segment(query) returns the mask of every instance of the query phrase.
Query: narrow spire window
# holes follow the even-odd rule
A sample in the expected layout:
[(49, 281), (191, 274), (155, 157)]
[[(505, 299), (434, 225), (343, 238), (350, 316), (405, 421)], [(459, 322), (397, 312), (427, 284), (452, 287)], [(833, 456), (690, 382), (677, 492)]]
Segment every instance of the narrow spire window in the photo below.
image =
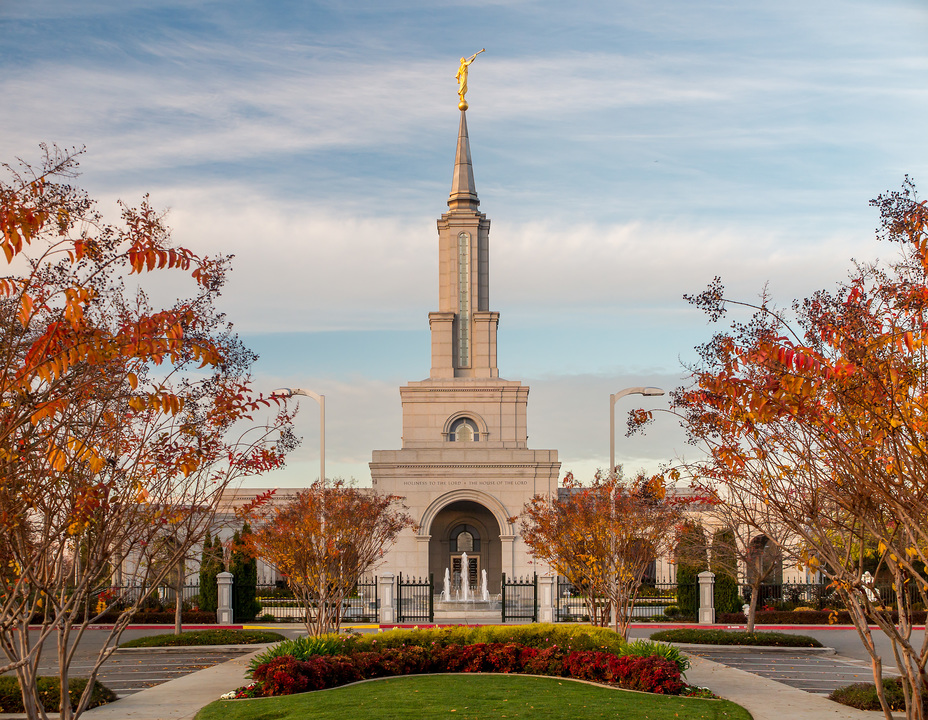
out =
[(461, 232), (458, 236), (458, 331), (459, 367), (470, 367), (470, 235), (466, 232)]

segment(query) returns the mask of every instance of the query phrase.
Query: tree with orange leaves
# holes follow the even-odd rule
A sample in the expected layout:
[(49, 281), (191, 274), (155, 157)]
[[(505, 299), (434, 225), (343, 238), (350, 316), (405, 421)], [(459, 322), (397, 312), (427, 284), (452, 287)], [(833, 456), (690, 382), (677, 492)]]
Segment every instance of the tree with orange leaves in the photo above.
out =
[(405, 512), (401, 497), (348, 486), (341, 479), (324, 483), (318, 480), (308, 488), (299, 492), (286, 502), (265, 504), (259, 512), (259, 523), (250, 538), (255, 553), (284, 575), (296, 598), (302, 602), (307, 633), (315, 636), (339, 630), (343, 603), (349, 597), (363, 575), (374, 568), (383, 555), (384, 549), (392, 543), (403, 529), (413, 526), (413, 521)]
[[(901, 191), (880, 196), (873, 203), (881, 212), (880, 238), (898, 245), (899, 257), (891, 264), (856, 265), (847, 283), (794, 303), (790, 312), (774, 307), (765, 296), (754, 305), (752, 319), (716, 336), (701, 351), (703, 363), (692, 372), (692, 384), (675, 393), (674, 408), (684, 419), (691, 438), (706, 450), (707, 459), (688, 468), (696, 482), (712, 488), (732, 488), (744, 499), (746, 515), (753, 504), (790, 533), (799, 547), (792, 555), (806, 567), (822, 571), (844, 603), (871, 658), (874, 678), (886, 718), (892, 717), (882, 689), (882, 662), (869, 625), (874, 624), (891, 640), (895, 664), (901, 672), (907, 718), (925, 718), (922, 692), (928, 682), (928, 633), (914, 627), (914, 608), (928, 606), (928, 524), (928, 300), (928, 209), (908, 180)], [(727, 298), (718, 278), (706, 291), (690, 299), (717, 320), (732, 306), (745, 305)], [(876, 557), (876, 576), (889, 578), (892, 587), (879, 593), (869, 575), (868, 554)]]
[(555, 499), (538, 494), (528, 502), (519, 517), (522, 538), (535, 558), (548, 564), (575, 587), (583, 590), (590, 620), (593, 625), (608, 626), (611, 617), (616, 631), (627, 637), (628, 627), (645, 572), (652, 561), (670, 548), (675, 527), (680, 523), (687, 500), (669, 492), (662, 475), (648, 477), (642, 474), (626, 483), (619, 472), (609, 474), (597, 473), (590, 486), (582, 486), (569, 472), (563, 480), (564, 489)]
[[(171, 243), (168, 229), (146, 199), (139, 208), (123, 206), (121, 224), (107, 224), (86, 195), (66, 182), (76, 173), (76, 155), (48, 150), (42, 168), (3, 166), (8, 178), (0, 182), (0, 244), (9, 266), (0, 280), (0, 558), (0, 645), (6, 657), (0, 671), (16, 671), (28, 717), (46, 717), (36, 690), (37, 656), (48, 643), (57, 646), (60, 685), (67, 687), (75, 646), (87, 626), (106, 611), (121, 611), (88, 675), (91, 682), (73, 710), (66, 700), (59, 710), (61, 719), (76, 717), (86, 708), (99, 667), (112, 653), (134, 610), (206, 533), (223, 490), (233, 481), (280, 466), (292, 442), (288, 414), (277, 409), (277, 401), (251, 394), (247, 373), (254, 356), (239, 343), (214, 305), (229, 266), (226, 258), (204, 258)], [(141, 287), (166, 272), (188, 276), (192, 294), (163, 308), (153, 307)], [(138, 588), (129, 595), (113, 585), (111, 578), (125, 558), (131, 563)], [(258, 422), (252, 416), (266, 410), (268, 419)]]

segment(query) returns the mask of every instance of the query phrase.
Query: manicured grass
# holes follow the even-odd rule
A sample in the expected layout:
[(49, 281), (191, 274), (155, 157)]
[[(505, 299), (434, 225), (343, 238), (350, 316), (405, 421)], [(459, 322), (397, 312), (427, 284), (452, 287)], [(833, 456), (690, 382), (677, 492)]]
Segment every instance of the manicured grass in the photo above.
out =
[(213, 702), (197, 714), (196, 720), (419, 720), (425, 719), (486, 720), (490, 718), (535, 718), (547, 720), (580, 720), (606, 718), (633, 720), (751, 720), (748, 712), (732, 702), (634, 693), (555, 678), (467, 674), (409, 676), (363, 683), (329, 690), (265, 699)]
[(731, 631), (716, 629), (681, 628), (677, 629), (660, 631), (652, 634), (650, 638), (657, 641), (675, 643), (684, 643), (718, 645), (763, 646), (798, 647), (822, 647), (821, 643), (814, 638), (808, 636), (774, 632), (760, 632), (748, 633), (744, 631)]
[(121, 644), (120, 648), (157, 647), (193, 646), (216, 645), (255, 644), (269, 643), (282, 641), (286, 638), (279, 633), (267, 631), (218, 629), (214, 630), (200, 630), (183, 632), (178, 635), (172, 633), (147, 636), (131, 640)]

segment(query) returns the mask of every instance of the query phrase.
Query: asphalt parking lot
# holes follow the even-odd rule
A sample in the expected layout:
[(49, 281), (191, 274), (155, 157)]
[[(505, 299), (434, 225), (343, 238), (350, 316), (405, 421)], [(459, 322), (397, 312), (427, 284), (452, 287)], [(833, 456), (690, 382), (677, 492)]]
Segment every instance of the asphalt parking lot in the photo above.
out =
[(873, 682), (870, 665), (862, 660), (817, 652), (788, 652), (722, 648), (716, 649), (693, 649), (687, 648), (686, 652), (735, 668), (759, 675), (814, 694), (827, 695), (837, 688), (859, 682)]
[[(145, 650), (117, 651), (102, 667), (98, 677), (101, 682), (115, 692), (118, 696), (123, 697), (184, 675), (204, 669), (254, 651), (254, 649), (213, 652), (203, 648), (184, 648), (166, 651)], [(86, 677), (90, 667), (74, 664), (71, 670), (72, 674), (79, 677)]]

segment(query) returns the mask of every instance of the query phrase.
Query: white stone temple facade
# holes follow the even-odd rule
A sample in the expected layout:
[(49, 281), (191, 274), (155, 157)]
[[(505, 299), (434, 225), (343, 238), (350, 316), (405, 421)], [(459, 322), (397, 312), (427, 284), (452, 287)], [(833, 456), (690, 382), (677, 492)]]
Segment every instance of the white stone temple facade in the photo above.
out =
[(497, 328), (500, 314), (490, 309), (489, 280), (489, 219), (479, 211), (465, 113), (462, 109), (448, 212), (438, 220), (439, 310), (428, 314), (431, 332), (431, 369), (429, 379), (411, 382), (400, 388), (403, 416), (401, 449), (374, 451), (370, 468), (375, 491), (403, 496), (418, 528), (404, 533), (386, 555), (380, 571), (421, 577), (433, 572), (437, 585), (448, 567), (459, 578), (462, 554), (466, 552), (470, 585), (475, 585), (486, 569), (490, 593), (499, 593), (502, 572), (510, 577), (548, 571), (534, 565), (512, 519), (535, 494), (556, 494), (560, 465), (556, 450), (530, 450), (527, 441), (527, 405), (529, 388), (517, 381), (500, 379), (497, 364)]

